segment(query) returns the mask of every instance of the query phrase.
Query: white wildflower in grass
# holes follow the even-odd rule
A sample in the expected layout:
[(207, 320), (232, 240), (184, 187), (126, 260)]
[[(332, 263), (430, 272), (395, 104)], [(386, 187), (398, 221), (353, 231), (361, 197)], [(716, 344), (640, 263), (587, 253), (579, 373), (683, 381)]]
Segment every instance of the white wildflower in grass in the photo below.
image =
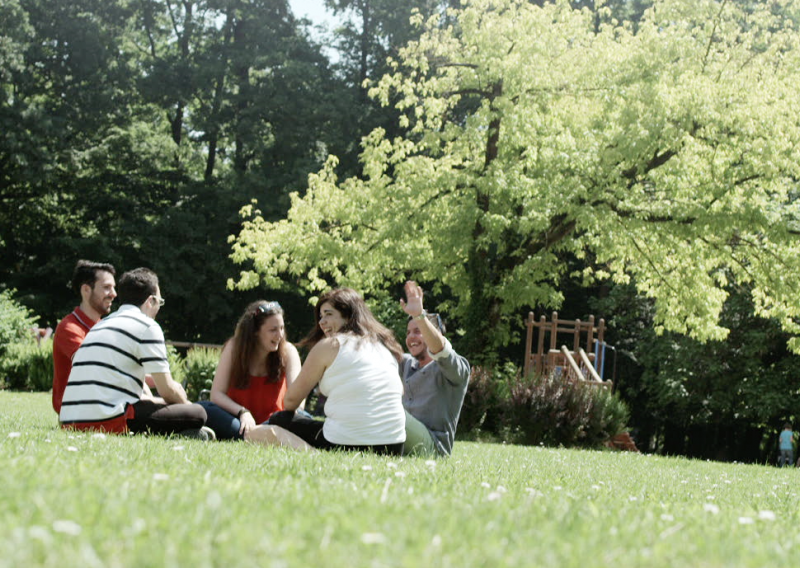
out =
[(593, 485), (592, 484), (591, 489), (595, 490), (599, 490), (601, 489), (599, 485)]
[(38, 540), (44, 543), (49, 545), (52, 541), (52, 536), (46, 527), (38, 525), (34, 525), (28, 528), (28, 534), (32, 540), (33, 539)]
[(670, 514), (663, 514), (660, 516), (661, 520), (665, 521), (670, 522), (674, 521), (674, 516)]
[(630, 496), (629, 495), (628, 500), (632, 502), (638, 501), (638, 497), (634, 496)]
[(437, 464), (435, 460), (427, 460), (425, 463), (425, 465), (432, 468), (436, 467)]
[(491, 487), (489, 483), (485, 482), (481, 482), (481, 487), (485, 488), (489, 488)]
[(363, 465), (362, 468), (363, 471), (370, 471), (372, 470), (372, 466), (370, 465)]
[(70, 520), (57, 520), (53, 523), (52, 527), (55, 532), (76, 536), (80, 534), (82, 530), (81, 526), (75, 522)]
[(564, 488), (561, 486), (555, 486), (552, 488), (556, 491), (560, 491)]
[(713, 495), (707, 495), (706, 498), (708, 500), (715, 500), (715, 496)]
[(48, 439), (43, 440), (47, 443), (51, 443), (51, 439), (47, 438)]
[(739, 517), (738, 520), (739, 524), (744, 525), (749, 525), (754, 523), (754, 519), (750, 517), (746, 517), (742, 516), (744, 517)]
[(147, 528), (147, 524), (145, 520), (137, 517), (133, 522), (130, 529), (133, 534), (136, 535), (141, 533)]
[(525, 488), (525, 491), (530, 495), (534, 497), (542, 497), (544, 494), (536, 489), (534, 488)]
[(68, 446), (67, 449), (67, 451), (73, 452), (77, 452), (79, 450), (76, 447), (72, 446)]
[(95, 433), (91, 436), (94, 439), (104, 439), (107, 437), (105, 433), (99, 432)]
[(19, 432), (11, 432), (8, 434), (8, 438), (19, 438), (21, 435), (21, 433)]
[(776, 516), (774, 512), (769, 510), (763, 510), (758, 512), (758, 518), (761, 520), (771, 521), (775, 521), (776, 520)]
[(396, 471), (394, 475), (401, 478), (406, 476), (406, 473), (402, 471)]
[(219, 492), (215, 491), (210, 491), (207, 495), (206, 499), (206, 503), (209, 508), (213, 510), (217, 510), (221, 507), (223, 503), (223, 499)]
[(154, 473), (153, 475), (153, 479), (157, 481), (162, 481), (167, 480), (169, 479), (169, 475), (164, 473)]
[(184, 450), (184, 446), (182, 445), (177, 445), (172, 448), (173, 451), (182, 451)]
[(507, 489), (503, 486), (498, 486), (496, 489), (497, 492), (502, 493), (506, 493), (507, 491)]
[(388, 468), (392, 469), (396, 469), (398, 466), (396, 463), (392, 462), (388, 462), (387, 465)]
[(442, 540), (439, 534), (433, 536), (431, 543), (432, 546), (436, 547), (440, 547), (442, 543)]
[(365, 544), (382, 544), (386, 542), (386, 537), (381, 533), (365, 533), (361, 535), (361, 542)]
[(499, 491), (495, 491), (488, 494), (487, 499), (489, 501), (496, 501), (500, 499), (501, 499), (502, 495)]
[(705, 503), (703, 507), (704, 511), (705, 511), (712, 514), (718, 514), (719, 512), (719, 508), (717, 505), (709, 503)]

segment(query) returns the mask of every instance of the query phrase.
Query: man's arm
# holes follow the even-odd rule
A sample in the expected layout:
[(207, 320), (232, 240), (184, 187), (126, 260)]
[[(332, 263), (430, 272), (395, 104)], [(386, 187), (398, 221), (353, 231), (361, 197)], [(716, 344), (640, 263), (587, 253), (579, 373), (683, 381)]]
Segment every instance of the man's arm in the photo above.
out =
[(158, 392), (167, 404), (188, 404), (189, 401), (184, 388), (171, 377), (171, 373), (166, 372), (164, 373), (152, 373), (152, 377), (157, 388)]
[(440, 352), (435, 354), (431, 353), (432, 360), (436, 361), (446, 381), (455, 387), (468, 382), (471, 371), (471, 367), (467, 359), (453, 350), (449, 342), (445, 339), (445, 348)]

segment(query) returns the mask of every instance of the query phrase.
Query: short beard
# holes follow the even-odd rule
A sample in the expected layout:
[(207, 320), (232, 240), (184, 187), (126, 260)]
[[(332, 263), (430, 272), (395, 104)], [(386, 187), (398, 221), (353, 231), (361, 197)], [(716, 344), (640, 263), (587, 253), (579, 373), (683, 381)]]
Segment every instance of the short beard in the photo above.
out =
[(90, 302), (91, 307), (97, 311), (101, 315), (105, 315), (111, 312), (111, 306), (108, 307), (108, 310), (105, 306), (102, 300), (99, 303)]

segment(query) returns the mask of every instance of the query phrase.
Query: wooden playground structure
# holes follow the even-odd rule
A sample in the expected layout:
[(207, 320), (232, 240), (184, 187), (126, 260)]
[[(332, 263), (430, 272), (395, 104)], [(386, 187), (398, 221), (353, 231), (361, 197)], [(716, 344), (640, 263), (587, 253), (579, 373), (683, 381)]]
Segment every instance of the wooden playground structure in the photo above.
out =
[[(588, 321), (558, 319), (558, 313), (553, 311), (549, 322), (543, 314), (537, 321), (531, 311), (527, 320), (527, 332), (524, 365), (525, 376), (532, 372), (540, 375), (559, 374), (566, 380), (581, 380), (591, 384), (613, 389), (613, 382), (604, 380), (603, 374), (606, 345), (604, 341), (605, 323), (602, 317), (596, 325), (594, 316), (589, 316)], [(572, 349), (566, 346), (571, 338)]]

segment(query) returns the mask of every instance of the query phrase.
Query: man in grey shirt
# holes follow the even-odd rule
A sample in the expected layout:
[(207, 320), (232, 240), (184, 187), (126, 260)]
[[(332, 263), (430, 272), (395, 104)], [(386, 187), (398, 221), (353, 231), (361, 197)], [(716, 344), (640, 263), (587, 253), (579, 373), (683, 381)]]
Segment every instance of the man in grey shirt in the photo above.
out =
[(459, 416), (466, 392), (470, 374), (469, 362), (453, 350), (449, 341), (443, 336), (444, 328), (438, 314), (429, 314), (423, 309), (423, 290), (412, 280), (405, 284), (406, 300), (400, 300), (402, 308), (410, 317), (407, 329), (406, 345), (410, 354), (405, 354), (400, 369), (404, 386), (403, 403), (406, 413), (406, 438), (403, 455), (436, 455), (447, 456), (451, 454)]

